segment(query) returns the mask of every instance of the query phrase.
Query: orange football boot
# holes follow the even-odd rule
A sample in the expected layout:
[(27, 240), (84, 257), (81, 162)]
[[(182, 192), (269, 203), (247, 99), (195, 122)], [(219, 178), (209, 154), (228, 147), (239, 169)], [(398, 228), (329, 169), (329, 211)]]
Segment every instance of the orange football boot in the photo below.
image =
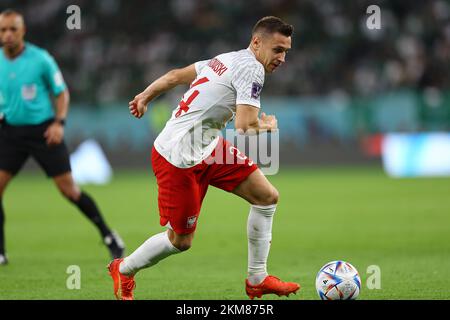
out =
[(290, 282), (283, 282), (278, 278), (274, 276), (268, 275), (260, 284), (256, 285), (251, 285), (247, 278), (246, 281), (246, 292), (250, 299), (254, 299), (254, 297), (261, 298), (265, 294), (276, 294), (279, 296), (288, 296), (292, 293), (296, 294), (296, 292), (300, 289), (300, 285), (296, 283)]
[(114, 259), (108, 266), (109, 273), (113, 280), (114, 284), (114, 294), (118, 300), (134, 300), (133, 293), (135, 286), (134, 276), (127, 276), (120, 273), (119, 269), (120, 263), (124, 260), (121, 258), (119, 259)]

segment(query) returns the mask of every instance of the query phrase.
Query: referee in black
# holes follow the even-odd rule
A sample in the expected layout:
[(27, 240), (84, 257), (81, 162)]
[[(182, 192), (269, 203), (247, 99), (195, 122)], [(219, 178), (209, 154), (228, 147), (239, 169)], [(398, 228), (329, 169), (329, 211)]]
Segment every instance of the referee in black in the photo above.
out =
[[(20, 170), (30, 156), (35, 159), (48, 176), (52, 178), (63, 196), (75, 205), (98, 229), (113, 259), (122, 257), (124, 252), (123, 242), (117, 234), (109, 229), (93, 199), (77, 187), (72, 176), (68, 151), (63, 139), (65, 123), (69, 105), (69, 93), (57, 64), (51, 55), (45, 50), (24, 41), (25, 27), (23, 16), (17, 12), (9, 9), (0, 13), (0, 41), (3, 47), (0, 53), (0, 266), (8, 263), (5, 248), (3, 195), (6, 187), (11, 180)], [(55, 110), (53, 108), (50, 96), (54, 96)]]

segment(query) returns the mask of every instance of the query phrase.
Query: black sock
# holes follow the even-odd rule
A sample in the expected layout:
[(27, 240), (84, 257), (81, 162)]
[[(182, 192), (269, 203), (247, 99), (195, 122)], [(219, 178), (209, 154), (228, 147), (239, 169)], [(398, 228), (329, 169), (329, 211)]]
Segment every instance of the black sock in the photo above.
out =
[(100, 232), (103, 238), (108, 235), (111, 234), (111, 230), (107, 226), (103, 219), (101, 214), (96, 205), (94, 201), (90, 196), (83, 192), (82, 192), (80, 197), (78, 201), (72, 201), (85, 215), (92, 223), (93, 222)]
[(4, 230), (4, 224), (5, 220), (3, 206), (2, 202), (2, 198), (0, 198), (0, 254), (4, 255), (5, 253), (5, 247)]

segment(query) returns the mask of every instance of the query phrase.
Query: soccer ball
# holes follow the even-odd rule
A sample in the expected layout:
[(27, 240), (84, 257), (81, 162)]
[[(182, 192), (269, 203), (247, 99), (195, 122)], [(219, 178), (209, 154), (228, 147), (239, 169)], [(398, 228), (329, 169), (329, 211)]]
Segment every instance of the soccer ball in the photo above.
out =
[(333, 261), (326, 264), (321, 268), (316, 277), (316, 289), (320, 298), (323, 300), (353, 300), (357, 298), (359, 294), (361, 285), (361, 280), (358, 271), (350, 263), (338, 260), (340, 261)]

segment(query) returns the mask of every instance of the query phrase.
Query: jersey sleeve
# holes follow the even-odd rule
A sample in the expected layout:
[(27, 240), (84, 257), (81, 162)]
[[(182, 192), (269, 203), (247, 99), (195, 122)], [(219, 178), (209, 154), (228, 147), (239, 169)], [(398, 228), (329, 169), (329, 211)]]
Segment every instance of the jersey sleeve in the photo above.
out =
[(197, 75), (201, 73), (202, 69), (208, 64), (210, 60), (201, 60), (203, 61), (199, 61), (194, 64), (195, 66), (195, 68)]
[(66, 89), (66, 85), (61, 72), (56, 62), (52, 56), (46, 52), (45, 52), (43, 56), (44, 57), (43, 61), (44, 75), (45, 80), (54, 96), (58, 95)]
[(243, 104), (250, 105), (255, 107), (260, 108), (260, 96), (264, 83), (264, 70), (263, 66), (255, 61), (247, 64), (243, 63), (238, 65), (233, 75), (232, 84), (236, 91), (236, 104)]

